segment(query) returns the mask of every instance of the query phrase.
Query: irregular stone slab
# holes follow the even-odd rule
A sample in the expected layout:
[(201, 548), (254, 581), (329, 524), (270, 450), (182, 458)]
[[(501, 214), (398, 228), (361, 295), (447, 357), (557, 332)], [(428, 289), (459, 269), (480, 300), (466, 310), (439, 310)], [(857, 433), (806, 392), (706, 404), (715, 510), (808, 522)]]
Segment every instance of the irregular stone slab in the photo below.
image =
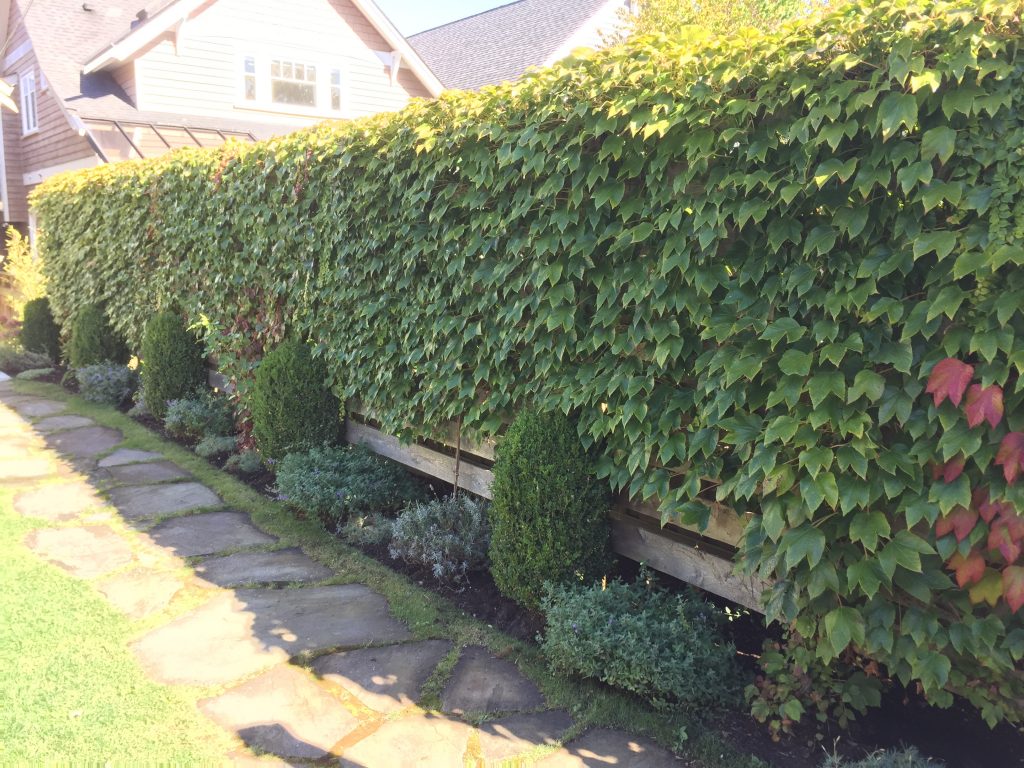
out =
[(41, 420), (34, 425), (34, 429), (38, 432), (43, 433), (48, 433), (91, 426), (95, 426), (95, 422), (87, 417), (75, 415), (60, 415), (49, 417)]
[(44, 450), (45, 446), (41, 442), (26, 434), (11, 434), (11, 430), (4, 430), (4, 439), (0, 446), (0, 460), (13, 459), (24, 459), (30, 457), (33, 452)]
[(393, 712), (415, 703), (419, 699), (422, 687), (437, 665), (451, 649), (452, 643), (444, 640), (431, 640), (423, 642), (365, 649), (332, 654), (317, 659), (313, 666), (315, 673), (327, 681), (341, 686), (367, 706), (379, 712)]
[(481, 754), (485, 761), (502, 761), (526, 753), (539, 746), (557, 744), (560, 738), (572, 725), (572, 719), (568, 713), (561, 711), (548, 711), (538, 713), (514, 715), (479, 726)]
[(179, 557), (188, 557), (212, 554), (231, 549), (275, 543), (277, 539), (257, 529), (246, 514), (240, 512), (227, 511), (200, 514), (170, 519), (158, 525), (148, 532), (149, 537), (158, 545), (170, 549)]
[(27, 480), (43, 478), (58, 474), (60, 467), (48, 458), (38, 457), (40, 458), (7, 459), (0, 461), (0, 480), (12, 481)]
[(173, 483), (175, 484), (123, 487), (115, 488), (109, 493), (114, 504), (125, 518), (135, 520), (150, 518), (172, 513), (185, 512), (199, 508), (221, 506), (222, 502), (218, 496), (204, 485), (194, 482)]
[(57, 401), (34, 398), (26, 398), (26, 399), (15, 401), (8, 401), (8, 405), (15, 410), (22, 416), (28, 418), (38, 418), (50, 416), (63, 412), (67, 407), (65, 403)]
[(208, 716), (227, 730), (237, 733), (247, 746), (282, 757), (316, 759), (326, 756), (332, 747), (359, 724), (358, 719), (344, 708), (340, 702), (319, 686), (307, 674), (287, 665), (282, 665), (217, 697), (201, 701), (198, 706)]
[(91, 578), (106, 574), (132, 561), (132, 551), (127, 541), (105, 525), (55, 529), (40, 529), (30, 534), (26, 541), (27, 546), (41, 556), (65, 569), (75, 576), (82, 578)]
[(140, 619), (164, 609), (178, 592), (185, 586), (182, 580), (171, 574), (137, 569), (113, 578), (100, 585), (99, 589), (113, 606), (131, 618)]
[(222, 587), (240, 586), (246, 584), (277, 584), (318, 581), (332, 576), (333, 572), (304, 554), (300, 549), (293, 548), (268, 552), (242, 552), (222, 557), (208, 559), (195, 568), (197, 574), (206, 580)]
[(341, 765), (347, 768), (372, 768), (378, 766), (400, 766), (404, 768), (447, 766), (463, 766), (464, 756), (472, 729), (464, 723), (433, 715), (419, 715), (386, 723), (375, 732), (352, 747), (344, 750)]
[(75, 458), (92, 458), (111, 449), (123, 441), (123, 434), (118, 430), (99, 426), (87, 427), (51, 434), (47, 439), (47, 444), (55, 450), (65, 455)]
[(278, 647), (267, 647), (253, 637), (252, 628), (254, 617), (229, 592), (220, 595), (191, 613), (151, 632), (132, 645), (145, 671), (156, 680), (169, 684), (208, 685), (223, 684), (258, 672), (287, 659), (288, 654)]
[(134, 449), (118, 449), (98, 462), (99, 468), (104, 468), (151, 461), (163, 458), (162, 454)]
[(90, 509), (102, 506), (104, 502), (97, 496), (93, 488), (87, 483), (79, 481), (49, 485), (23, 493), (16, 497), (14, 503), (16, 511), (23, 515), (48, 519), (56, 521), (69, 520)]
[(170, 461), (158, 461), (154, 462), (131, 464), (110, 467), (106, 473), (116, 482), (127, 485), (141, 485), (186, 479), (192, 476)]
[(404, 641), (410, 636), (406, 627), (391, 616), (385, 599), (362, 584), (350, 584), (318, 587), (306, 587), (291, 589), (268, 589), (236, 590), (235, 595), (254, 616), (254, 631), (257, 638), (268, 647), (283, 648), (291, 656), (306, 651), (340, 647)]
[(662, 748), (649, 739), (634, 736), (621, 731), (605, 729), (595, 729), (587, 732), (581, 737), (536, 764), (545, 768), (584, 768), (588, 766), (612, 765), (627, 768), (676, 768), (681, 764), (672, 753)]
[(536, 685), (522, 674), (514, 663), (494, 657), (482, 646), (468, 646), (462, 654), (442, 695), (442, 710), (456, 714), (510, 711), (533, 709), (544, 705), (544, 699)]

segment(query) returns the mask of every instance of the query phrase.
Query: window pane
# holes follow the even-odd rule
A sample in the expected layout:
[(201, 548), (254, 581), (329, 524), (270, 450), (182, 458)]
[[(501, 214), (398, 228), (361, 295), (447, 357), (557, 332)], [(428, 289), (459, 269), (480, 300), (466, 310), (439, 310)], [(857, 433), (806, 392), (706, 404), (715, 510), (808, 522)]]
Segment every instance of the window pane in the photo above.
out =
[(283, 62), (282, 67), (281, 76), (285, 78), (291, 78), (294, 76), (293, 71), (293, 66), (291, 62)]
[(256, 79), (254, 75), (246, 75), (244, 83), (245, 93), (245, 99), (251, 101), (256, 99)]
[(246, 57), (244, 63), (244, 72), (247, 74), (255, 74), (255, 61), (253, 57)]
[(306, 75), (305, 79), (309, 82), (315, 83), (316, 79), (316, 70), (315, 66), (306, 66)]
[(278, 80), (273, 80), (272, 85), (272, 99), (275, 103), (308, 106), (312, 107), (316, 106), (316, 90), (315, 85)]
[(332, 87), (331, 90), (331, 109), (335, 111), (340, 111), (341, 107), (341, 100), (340, 89)]
[(331, 70), (331, 86), (340, 86), (341, 80), (341, 74), (340, 70)]
[(194, 128), (190, 130), (203, 147), (214, 147), (219, 146), (224, 143), (224, 139), (215, 131)]
[(115, 161), (135, 158), (139, 156), (114, 124), (110, 123), (103, 123), (86, 121), (85, 124), (90, 134), (109, 161)]
[(272, 77), (279, 77), (281, 74), (281, 63), (276, 60), (272, 62), (271, 73)]
[(158, 126), (156, 127), (162, 137), (170, 144), (172, 148), (189, 147), (196, 147), (196, 142), (182, 127)]

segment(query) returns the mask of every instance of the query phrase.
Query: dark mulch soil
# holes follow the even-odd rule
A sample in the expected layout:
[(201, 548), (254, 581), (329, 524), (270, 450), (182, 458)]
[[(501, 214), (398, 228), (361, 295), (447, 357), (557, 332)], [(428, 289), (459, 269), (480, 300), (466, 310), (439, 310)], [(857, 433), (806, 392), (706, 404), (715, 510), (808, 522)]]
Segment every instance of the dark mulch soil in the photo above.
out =
[[(914, 744), (922, 754), (941, 760), (950, 768), (1024, 768), (1024, 733), (1007, 725), (990, 730), (971, 706), (959, 700), (948, 711), (928, 706), (917, 693), (896, 686), (883, 697), (882, 706), (871, 711), (847, 731), (828, 727), (819, 737), (810, 726), (778, 742), (773, 742), (766, 729), (741, 711), (726, 711), (714, 716), (714, 725), (732, 742), (778, 768), (818, 768), (829, 754), (836, 751), (853, 760), (877, 750)], [(472, 573), (469, 584), (460, 590), (436, 581), (427, 570), (390, 558), (386, 545), (359, 547), (365, 554), (451, 601), (462, 611), (522, 641), (534, 642), (543, 628), (543, 617), (526, 611), (500, 593), (488, 573)], [(764, 639), (776, 635), (776, 630), (766, 630), (760, 616), (742, 611), (729, 624), (729, 633), (742, 659), (753, 670)], [(257, 477), (239, 477), (260, 493), (273, 497), (274, 475), (268, 471)], [(620, 558), (610, 575), (630, 582), (640, 574), (639, 564)], [(167, 433), (158, 419), (143, 415), (134, 419), (162, 437), (190, 448), (194, 446)], [(688, 585), (663, 574), (655, 574), (659, 585), (672, 590), (692, 589)], [(226, 456), (212, 458), (211, 465), (222, 469)], [(451, 488), (437, 488), (437, 480), (430, 481), (439, 496)]]

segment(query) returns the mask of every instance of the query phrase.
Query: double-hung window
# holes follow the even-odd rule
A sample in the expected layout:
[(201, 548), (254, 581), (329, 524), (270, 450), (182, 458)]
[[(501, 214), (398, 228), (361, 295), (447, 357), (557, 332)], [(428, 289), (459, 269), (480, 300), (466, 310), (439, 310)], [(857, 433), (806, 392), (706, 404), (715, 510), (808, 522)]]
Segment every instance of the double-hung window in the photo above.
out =
[(20, 107), (23, 135), (27, 135), (38, 130), (36, 78), (34, 72), (30, 71), (19, 77)]
[(240, 60), (240, 96), (242, 101), (260, 109), (291, 111), (305, 113), (310, 111), (320, 114), (337, 114), (343, 111), (345, 101), (343, 72), (341, 68), (328, 63), (304, 60), (298, 57), (284, 57), (245, 55)]

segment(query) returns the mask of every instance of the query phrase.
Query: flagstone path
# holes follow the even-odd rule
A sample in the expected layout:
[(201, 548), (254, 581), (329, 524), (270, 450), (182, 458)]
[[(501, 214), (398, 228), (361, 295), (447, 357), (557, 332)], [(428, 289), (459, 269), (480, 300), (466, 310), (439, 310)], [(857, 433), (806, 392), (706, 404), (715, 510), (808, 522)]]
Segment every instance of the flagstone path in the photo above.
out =
[(573, 724), (568, 713), (549, 710), (540, 691), (512, 662), (493, 657), (485, 647), (464, 647), (443, 691), (441, 713), (417, 708), (422, 687), (451, 649), (449, 640), (414, 641), (407, 627), (391, 615), (386, 599), (362, 584), (330, 584), (331, 570), (257, 528), (245, 513), (227, 509), (218, 495), (159, 454), (121, 447), (122, 433), (66, 411), (62, 402), (17, 394), (0, 374), (0, 483), (15, 490), (15, 511), (43, 522), (24, 542), (34, 553), (78, 578), (91, 580), (100, 594), (132, 620), (154, 622), (132, 647), (144, 671), (160, 683), (209, 687), (210, 694), (199, 702), (199, 710), (244, 743), (227, 761), (283, 765), (328, 764), (369, 767), (522, 765), (567, 766), (634, 766), (641, 768), (679, 765), (672, 755), (648, 740), (617, 731), (594, 729), (561, 747), (558, 740)]

